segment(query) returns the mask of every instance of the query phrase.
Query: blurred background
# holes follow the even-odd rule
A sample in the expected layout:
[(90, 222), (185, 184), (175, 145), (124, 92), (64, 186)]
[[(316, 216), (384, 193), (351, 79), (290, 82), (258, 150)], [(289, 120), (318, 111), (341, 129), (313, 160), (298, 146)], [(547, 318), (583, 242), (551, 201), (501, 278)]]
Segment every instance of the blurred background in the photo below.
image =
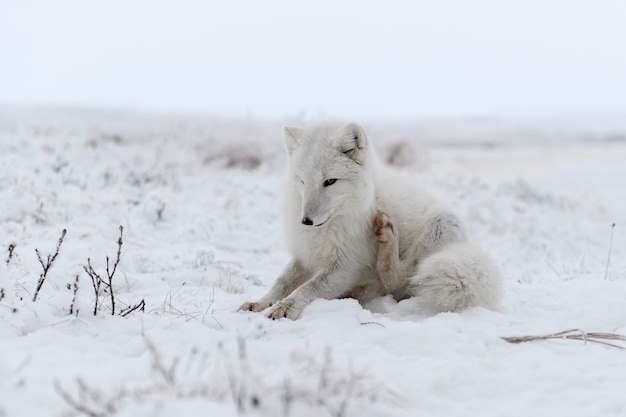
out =
[(80, 1), (76, 0), (22, 1), (0, 0), (0, 105), (52, 105), (141, 110), (174, 113), (192, 113), (234, 118), (337, 117), (386, 121), (434, 118), (487, 117), (518, 115), (626, 114), (626, 2), (609, 0), (587, 1), (566, 0), (544, 1), (461, 0), (425, 1), (334, 1), (298, 2), (283, 0), (248, 1), (140, 0)]

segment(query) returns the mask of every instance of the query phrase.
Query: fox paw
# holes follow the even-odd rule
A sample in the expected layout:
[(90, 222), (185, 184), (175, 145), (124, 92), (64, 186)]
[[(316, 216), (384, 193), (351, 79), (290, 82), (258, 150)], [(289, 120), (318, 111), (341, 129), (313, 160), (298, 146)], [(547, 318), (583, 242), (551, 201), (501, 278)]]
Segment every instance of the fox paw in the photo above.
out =
[(259, 312), (264, 310), (269, 307), (272, 303), (262, 302), (245, 302), (239, 307), (238, 311), (246, 311)]
[(266, 315), (266, 317), (275, 320), (283, 318), (287, 318), (293, 320), (297, 319), (300, 315), (303, 309), (296, 308), (294, 299), (284, 299), (273, 306)]
[(394, 225), (390, 217), (386, 214), (380, 211), (378, 211), (374, 217), (373, 221), (373, 225), (376, 238), (379, 244), (385, 244), (392, 241), (394, 237)]

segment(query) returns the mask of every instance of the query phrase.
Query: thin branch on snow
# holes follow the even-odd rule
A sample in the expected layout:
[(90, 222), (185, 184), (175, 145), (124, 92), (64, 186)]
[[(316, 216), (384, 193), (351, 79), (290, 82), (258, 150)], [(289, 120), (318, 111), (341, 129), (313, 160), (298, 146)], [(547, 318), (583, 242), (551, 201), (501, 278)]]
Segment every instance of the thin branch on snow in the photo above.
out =
[(62, 233), (58, 241), (56, 249), (54, 255), (48, 255), (45, 264), (38, 249), (35, 249), (38, 259), (43, 269), (37, 284), (36, 290), (33, 297), (33, 301), (34, 303), (37, 299), (40, 291), (47, 276), (48, 271), (52, 266), (59, 253), (64, 237), (66, 236), (67, 230), (63, 229)]
[(166, 384), (171, 387), (175, 386), (176, 382), (176, 371), (179, 363), (178, 358), (174, 360), (168, 369), (163, 362), (162, 356), (155, 346), (148, 338), (144, 338), (145, 342), (153, 360), (153, 369), (157, 371), (161, 376)]
[(384, 328), (387, 328), (382, 323), (376, 322), (370, 321), (372, 322), (361, 322), (360, 325), (376, 325), (380, 326)]
[(114, 293), (112, 285), (112, 281), (118, 265), (120, 261), (121, 253), (121, 249), (123, 242), (122, 238), (123, 236), (123, 226), (119, 225), (120, 235), (117, 242), (118, 246), (118, 249), (115, 262), (112, 270), (110, 273), (109, 266), (109, 256), (106, 257), (106, 271), (108, 279), (108, 285), (111, 299), (112, 311), (111, 315), (115, 315), (115, 302)]
[(291, 384), (288, 378), (286, 377), (283, 384), (283, 393), (281, 397), (283, 404), (283, 416), (288, 417), (290, 414), (291, 407), (294, 402), (295, 398), (291, 388)]
[(6, 260), (5, 260), (7, 267), (12, 259), (14, 251), (16, 247), (16, 244), (12, 243), (8, 245), (8, 256)]
[(616, 225), (614, 222), (612, 225), (610, 241), (609, 249), (606, 267), (604, 279), (606, 280), (608, 275), (609, 268), (611, 256), (613, 240), (614, 230)]
[(55, 389), (61, 398), (71, 407), (78, 412), (85, 415), (89, 417), (105, 417), (110, 414), (102, 411), (95, 410), (86, 405), (84, 400), (85, 394), (84, 390), (85, 384), (79, 380), (79, 387), (80, 392), (79, 395), (80, 399), (78, 400), (74, 399), (71, 395), (64, 390), (59, 382), (55, 380), (54, 385)]
[(88, 265), (83, 267), (86, 273), (87, 273), (91, 280), (95, 295), (95, 298), (93, 314), (95, 317), (97, 314), (99, 303), (99, 298), (101, 290), (101, 285), (103, 282), (102, 278), (96, 273), (91, 264), (90, 258), (88, 258)]
[[(117, 270), (118, 265), (121, 259), (121, 252), (123, 241), (123, 226), (119, 225), (120, 235), (117, 241), (118, 247), (115, 262), (111, 265), (110, 258), (106, 255), (106, 280), (101, 277), (94, 269), (91, 264), (90, 258), (88, 258), (88, 264), (83, 268), (91, 280), (95, 295), (94, 316), (97, 315), (98, 307), (100, 304), (100, 300), (101, 290), (108, 290), (111, 302), (111, 315), (115, 315), (116, 308), (113, 284), (113, 279)], [(121, 316), (126, 316), (134, 311), (139, 310), (143, 311), (145, 307), (145, 301), (141, 300), (137, 305), (123, 309), (120, 313)]]
[(548, 340), (580, 340), (586, 343), (589, 342), (626, 350), (626, 347), (618, 344), (606, 342), (606, 340), (626, 342), (626, 336), (612, 333), (596, 332), (587, 332), (577, 329), (568, 330), (546, 335), (532, 336), (501, 337), (502, 339), (510, 343), (517, 344), (531, 341)]
[(78, 314), (78, 310), (74, 311), (74, 308), (76, 300), (78, 288), (79, 279), (79, 275), (77, 274), (76, 273), (75, 280), (73, 284), (74, 285), (68, 284), (68, 288), (72, 289), (73, 293), (73, 297), (71, 302), (69, 311), (69, 315), (73, 315), (75, 312), (77, 316)]
[(138, 310), (142, 312), (146, 311), (145, 310), (145, 301), (143, 298), (140, 302), (133, 306), (129, 306), (121, 310), (119, 314), (121, 317), (125, 317)]

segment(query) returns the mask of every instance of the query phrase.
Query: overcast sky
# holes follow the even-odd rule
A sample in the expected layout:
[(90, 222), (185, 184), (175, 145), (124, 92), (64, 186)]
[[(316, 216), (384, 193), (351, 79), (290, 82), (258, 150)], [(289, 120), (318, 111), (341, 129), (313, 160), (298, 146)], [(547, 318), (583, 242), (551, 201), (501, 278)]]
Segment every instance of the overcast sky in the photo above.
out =
[(490, 1), (442, 0), (432, 1), (264, 1), (120, 0), (98, 1), (75, 0), (0, 0), (0, 103), (85, 105), (239, 117), (278, 118), (295, 115), (387, 119), (525, 114), (578, 113), (626, 113), (626, 2), (616, 0)]

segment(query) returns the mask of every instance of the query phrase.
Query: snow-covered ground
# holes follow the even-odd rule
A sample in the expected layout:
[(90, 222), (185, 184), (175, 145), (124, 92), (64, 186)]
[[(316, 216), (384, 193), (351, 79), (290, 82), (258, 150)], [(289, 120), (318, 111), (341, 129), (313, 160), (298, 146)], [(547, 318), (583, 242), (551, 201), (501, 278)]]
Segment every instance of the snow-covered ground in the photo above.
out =
[[(500, 260), (506, 276), (506, 296), (500, 312), (476, 309), (458, 314), (421, 315), (412, 310), (411, 301), (377, 300), (365, 310), (355, 300), (318, 300), (307, 308), (299, 321), (269, 321), (261, 314), (235, 311), (242, 302), (262, 296), (288, 260), (279, 229), (277, 195), (284, 164), (280, 123), (150, 115), (98, 111), (4, 108), (0, 110), (0, 387), (0, 416), (202, 416), (209, 415), (326, 416), (617, 416), (626, 414), (626, 398), (623, 394), (626, 351), (596, 344), (569, 340), (509, 344), (500, 337), (545, 334), (569, 329), (626, 333), (626, 118), (602, 116), (493, 120), (426, 120), (414, 123), (370, 126), (364, 121), (380, 154), (454, 203), (466, 217), (475, 240)], [(94, 313), (95, 292), (85, 268), (89, 258), (94, 271), (106, 279), (106, 257), (113, 267), (122, 225), (121, 261), (112, 281), (117, 314), (112, 317), (109, 293), (101, 293), (96, 317)], [(68, 231), (35, 303), (32, 299), (42, 270), (35, 249), (45, 262), (54, 252), (63, 229)], [(121, 317), (117, 313), (144, 300), (146, 309)], [(69, 314), (77, 276), (78, 286), (73, 314)], [(614, 230), (611, 258), (607, 267), (613, 222)]]

